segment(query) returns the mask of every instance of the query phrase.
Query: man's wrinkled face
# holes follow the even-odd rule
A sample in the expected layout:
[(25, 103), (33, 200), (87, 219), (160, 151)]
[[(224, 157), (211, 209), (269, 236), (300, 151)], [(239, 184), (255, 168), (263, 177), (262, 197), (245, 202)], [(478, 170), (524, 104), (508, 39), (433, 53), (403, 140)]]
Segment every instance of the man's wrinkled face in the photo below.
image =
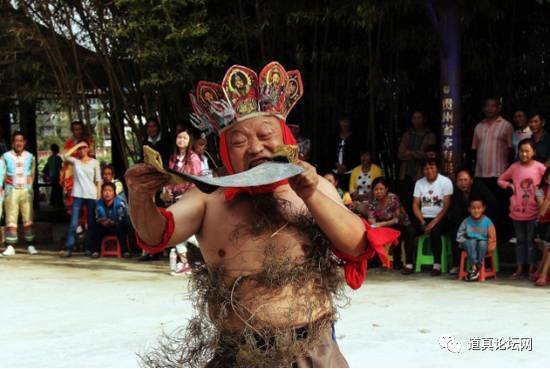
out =
[(498, 102), (494, 99), (487, 99), (484, 105), (483, 110), (485, 117), (489, 119), (496, 118), (500, 112), (500, 106)]
[(473, 183), (473, 180), (469, 174), (470, 173), (464, 172), (466, 171), (462, 171), (458, 173), (456, 180), (456, 184), (459, 190), (463, 192), (469, 192)]
[(244, 171), (270, 160), (275, 152), (276, 147), (283, 144), (283, 138), (280, 124), (277, 118), (270, 116), (252, 118), (238, 124), (231, 128), (226, 132), (226, 136), (230, 161), (235, 172), (236, 173)]

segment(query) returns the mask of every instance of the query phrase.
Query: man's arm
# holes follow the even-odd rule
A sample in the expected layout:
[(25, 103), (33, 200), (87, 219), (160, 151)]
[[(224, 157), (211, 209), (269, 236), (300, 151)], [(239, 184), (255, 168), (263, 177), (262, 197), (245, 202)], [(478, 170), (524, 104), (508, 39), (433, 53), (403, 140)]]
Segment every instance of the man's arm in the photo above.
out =
[(297, 163), (305, 169), (304, 173), (296, 176), (289, 179), (290, 186), (303, 201), (318, 225), (331, 242), (334, 248), (342, 252), (351, 256), (358, 256), (366, 250), (367, 242), (364, 225), (360, 218), (346, 208), (335, 189), (328, 181), (318, 175), (314, 167), (304, 161)]
[[(129, 169), (126, 174), (126, 180), (129, 188), (130, 216), (133, 225), (142, 240), (149, 245), (158, 245), (162, 240), (167, 223), (167, 219), (160, 212), (154, 202), (154, 194), (168, 182), (170, 176), (157, 172), (152, 166), (145, 164), (138, 164)], [(173, 245), (183, 242), (192, 235), (199, 232), (206, 208), (205, 195), (195, 188), (188, 191), (181, 200), (168, 208), (172, 215), (177, 226), (169, 240), (167, 245)]]
[(320, 176), (318, 189), (308, 199), (304, 199), (304, 203), (323, 232), (328, 238), (336, 249), (346, 254), (353, 256), (358, 256), (366, 250), (367, 242), (365, 234), (365, 227), (361, 219), (346, 208), (333, 186)]

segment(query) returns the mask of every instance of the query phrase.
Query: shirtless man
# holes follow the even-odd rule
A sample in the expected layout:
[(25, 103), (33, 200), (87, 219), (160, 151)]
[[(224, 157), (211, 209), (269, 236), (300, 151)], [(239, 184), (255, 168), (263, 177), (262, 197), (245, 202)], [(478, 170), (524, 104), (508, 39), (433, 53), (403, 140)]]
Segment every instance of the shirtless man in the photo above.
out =
[[(129, 169), (126, 175), (131, 205), (130, 214), (134, 226), (144, 245), (176, 245), (195, 235), (199, 242), (210, 290), (201, 292), (208, 300), (207, 314), (218, 332), (215, 353), (201, 362), (182, 361), (177, 364), (219, 366), (291, 366), (341, 367), (347, 364), (331, 334), (331, 326), (335, 319), (334, 296), (343, 285), (329, 286), (327, 280), (343, 281), (342, 273), (336, 272), (334, 258), (324, 258), (331, 251), (325, 248), (327, 243), (341, 257), (351, 262), (361, 255), (374, 253), (368, 242), (365, 223), (345, 207), (333, 186), (326, 180), (317, 174), (315, 168), (306, 162), (300, 161), (303, 173), (263, 191), (251, 192), (255, 195), (241, 194), (229, 201), (228, 190), (218, 190), (211, 194), (204, 194), (194, 187), (166, 211), (158, 210), (154, 202), (154, 194), (167, 183), (168, 177), (146, 164), (139, 164)], [(272, 114), (255, 115), (230, 126), (223, 133), (227, 156), (222, 158), (229, 172), (243, 172), (270, 159), (278, 145), (292, 143), (292, 136), (284, 121)], [(318, 237), (311, 237), (311, 229), (317, 229), (326, 243), (320, 242)], [(305, 264), (310, 263), (318, 253), (314, 268), (304, 268)], [(299, 218), (310, 219), (313, 227), (302, 226), (308, 224)], [(223, 337), (237, 337), (231, 343)], [(262, 216), (273, 221), (261, 223)], [(278, 334), (286, 338), (277, 341)], [(267, 206), (258, 205), (264, 200)], [(174, 225), (170, 225), (172, 216)], [(323, 261), (327, 266), (319, 265)]]

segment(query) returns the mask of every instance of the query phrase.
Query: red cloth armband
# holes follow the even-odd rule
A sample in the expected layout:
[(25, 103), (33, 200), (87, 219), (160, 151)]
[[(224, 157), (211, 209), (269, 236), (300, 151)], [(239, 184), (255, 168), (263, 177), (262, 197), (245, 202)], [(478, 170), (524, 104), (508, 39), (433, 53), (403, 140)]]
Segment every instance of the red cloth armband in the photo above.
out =
[(358, 289), (364, 281), (367, 269), (367, 261), (372, 258), (377, 254), (383, 263), (388, 267), (390, 266), (385, 249), (385, 245), (390, 244), (397, 245), (400, 232), (390, 228), (372, 228), (365, 219), (360, 218), (365, 226), (365, 230), (367, 238), (367, 249), (361, 254), (357, 256), (351, 256), (333, 248), (332, 250), (336, 256), (345, 262), (344, 270), (347, 284), (353, 289)]
[(141, 238), (137, 232), (136, 233), (137, 245), (141, 248), (147, 252), (151, 254), (155, 254), (160, 252), (167, 247), (169, 241), (173, 234), (175, 229), (175, 225), (173, 215), (171, 212), (163, 208), (158, 208), (161, 214), (167, 221), (166, 226), (163, 233), (162, 238), (159, 244), (154, 246), (147, 245)]

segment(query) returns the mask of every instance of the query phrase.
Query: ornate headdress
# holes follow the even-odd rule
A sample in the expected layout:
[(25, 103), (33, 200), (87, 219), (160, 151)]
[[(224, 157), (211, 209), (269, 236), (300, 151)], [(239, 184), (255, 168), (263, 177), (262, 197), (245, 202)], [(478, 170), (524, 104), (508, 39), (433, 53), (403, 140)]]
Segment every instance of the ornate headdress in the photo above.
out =
[(190, 93), (190, 99), (194, 112), (190, 116), (192, 124), (198, 129), (206, 134), (214, 132), (221, 133), (230, 127), (247, 119), (258, 116), (273, 115), (284, 121), (291, 110), (303, 94), (303, 89), (300, 72), (296, 70), (287, 72), (279, 62), (271, 62), (262, 69), (259, 76), (252, 70), (244, 66), (236, 65), (229, 68), (224, 77), (221, 85), (212, 82), (200, 81), (197, 85), (195, 93)]

